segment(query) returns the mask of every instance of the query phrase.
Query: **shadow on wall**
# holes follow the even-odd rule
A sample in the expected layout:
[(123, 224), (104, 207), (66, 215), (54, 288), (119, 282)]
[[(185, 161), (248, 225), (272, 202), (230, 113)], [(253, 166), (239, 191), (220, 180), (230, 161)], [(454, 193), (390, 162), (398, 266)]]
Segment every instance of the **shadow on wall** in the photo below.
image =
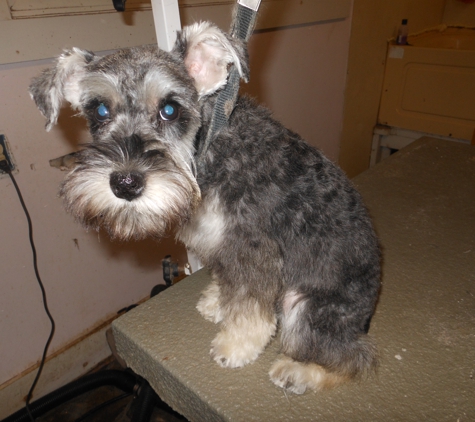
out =
[(75, 151), (81, 148), (81, 145), (90, 140), (90, 137), (86, 120), (82, 117), (78, 115), (76, 111), (72, 109), (68, 106), (61, 109), (56, 127), (60, 130), (62, 137), (70, 144), (72, 149), (71, 152)]
[(179, 264), (184, 264), (188, 261), (185, 249), (183, 245), (175, 241), (172, 234), (158, 241), (150, 239), (122, 242), (110, 240), (106, 233), (100, 232), (101, 243), (107, 254), (115, 260), (128, 261), (134, 266), (146, 269), (160, 268), (162, 264), (162, 259), (167, 255), (171, 255), (174, 261), (178, 260)]

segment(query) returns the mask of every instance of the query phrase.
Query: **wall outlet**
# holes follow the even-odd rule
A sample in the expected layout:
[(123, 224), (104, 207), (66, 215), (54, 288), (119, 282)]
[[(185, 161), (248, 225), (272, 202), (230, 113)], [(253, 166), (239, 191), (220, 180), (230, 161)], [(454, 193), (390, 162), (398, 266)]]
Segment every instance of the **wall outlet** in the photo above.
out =
[[(10, 150), (7, 139), (6, 139), (5, 135), (1, 134), (0, 135), (0, 161), (4, 159), (6, 159), (11, 170), (11, 171), (15, 170), (15, 166), (13, 161), (13, 157)], [(1, 169), (0, 173), (5, 174)]]

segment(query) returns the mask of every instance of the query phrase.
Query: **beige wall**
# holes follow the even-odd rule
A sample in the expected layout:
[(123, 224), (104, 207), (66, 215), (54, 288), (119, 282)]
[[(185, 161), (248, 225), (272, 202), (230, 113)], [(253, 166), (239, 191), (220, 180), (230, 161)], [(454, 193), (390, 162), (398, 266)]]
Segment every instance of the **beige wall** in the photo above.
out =
[(250, 42), (251, 72), (250, 84), (243, 86), (243, 92), (247, 92), (272, 109), (276, 118), (305, 138), (309, 143), (322, 149), (332, 160), (337, 161), (342, 122), (344, 90), (345, 85), (350, 23), (349, 19), (296, 27), (273, 31), (264, 31), (254, 35)]
[(465, 3), (459, 0), (446, 0), (446, 4), (443, 18), (443, 22), (449, 25), (457, 25), (464, 26), (475, 27), (475, 3)]
[[(50, 354), (65, 347), (114, 315), (118, 310), (147, 296), (153, 285), (162, 282), (161, 260), (168, 252), (184, 261), (184, 250), (176, 248), (173, 239), (167, 239), (159, 244), (150, 241), (123, 243), (111, 243), (104, 234), (86, 233), (64, 210), (56, 194), (63, 175), (59, 170), (49, 166), (48, 160), (70, 152), (80, 143), (88, 139), (82, 119), (71, 117), (70, 111), (64, 110), (57, 126), (49, 133), (44, 132), (44, 120), (30, 99), (27, 90), (31, 77), (50, 64), (49, 60), (0, 65), (0, 131), (8, 136), (19, 171), (16, 176), (32, 217), (40, 271), (46, 290), (51, 311), (58, 323)], [(251, 43), (251, 83), (244, 89), (271, 107), (278, 118), (336, 159), (342, 122), (343, 102), (350, 29), (350, 18), (321, 23), (290, 27), (276, 31), (262, 31), (254, 36)], [(34, 367), (40, 356), (49, 331), (48, 321), (42, 308), (40, 291), (34, 276), (26, 222), (11, 182), (3, 176), (0, 180), (0, 213), (2, 220), (0, 227), (0, 363), (0, 390), (9, 385), (11, 379)], [(88, 370), (87, 355), (76, 357), (84, 362), (84, 371)]]
[(395, 36), (402, 19), (407, 18), (410, 32), (415, 32), (441, 24), (446, 0), (354, 0), (348, 65), (348, 77), (345, 95), (344, 116), (339, 163), (351, 178), (369, 167), (369, 163), (373, 128), (376, 124), (384, 72), (385, 59), (388, 39)]

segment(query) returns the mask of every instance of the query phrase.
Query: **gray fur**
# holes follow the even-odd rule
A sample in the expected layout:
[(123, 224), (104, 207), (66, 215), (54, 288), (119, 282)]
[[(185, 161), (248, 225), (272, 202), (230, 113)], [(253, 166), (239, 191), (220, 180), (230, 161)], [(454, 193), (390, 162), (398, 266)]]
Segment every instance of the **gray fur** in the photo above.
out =
[[(30, 93), (50, 126), (55, 123), (60, 105), (65, 99), (88, 120), (93, 141), (78, 154), (76, 166), (66, 177), (59, 192), (68, 210), (87, 228), (104, 228), (114, 237), (122, 239), (162, 236), (173, 226), (179, 238), (199, 256), (212, 273), (216, 288), (204, 293), (197, 307), (206, 318), (222, 324), (223, 330), (213, 342), (211, 355), (222, 366), (237, 367), (254, 360), (274, 334), (277, 320), (281, 328), (282, 352), (301, 368), (321, 367), (323, 372), (351, 379), (377, 366), (376, 349), (367, 334), (380, 287), (380, 252), (371, 221), (359, 195), (342, 171), (298, 136), (273, 119), (270, 112), (247, 97), (240, 97), (228, 125), (219, 134), (204, 157), (196, 157), (195, 152), (206, 135), (217, 90), (223, 85), (222, 74), (232, 64), (242, 69), (242, 78), (248, 78), (248, 64), (245, 46), (206, 23), (185, 29), (179, 36), (174, 50), (169, 54), (151, 46), (122, 50), (105, 57), (76, 49), (64, 54), (53, 69), (49, 69), (33, 80)], [(296, 377), (272, 375), (273, 382), (299, 394), (308, 387), (319, 388)], [(202, 80), (201, 65), (210, 67), (214, 80)], [(168, 104), (179, 113), (169, 120), (162, 114)], [(255, 326), (261, 338), (245, 339)], [(196, 61), (211, 51), (205, 62)]]

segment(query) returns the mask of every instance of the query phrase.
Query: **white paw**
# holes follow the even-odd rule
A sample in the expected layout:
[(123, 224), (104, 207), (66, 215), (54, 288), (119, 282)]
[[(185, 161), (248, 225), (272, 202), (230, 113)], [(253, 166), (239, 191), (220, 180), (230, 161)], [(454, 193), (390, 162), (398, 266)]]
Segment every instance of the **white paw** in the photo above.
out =
[(244, 366), (256, 360), (260, 353), (261, 353), (265, 346), (262, 341), (258, 342), (251, 338), (245, 339), (239, 339), (228, 331), (220, 331), (211, 344), (211, 349), (210, 353), (212, 357), (221, 367), (232, 368), (236, 368)]
[(218, 323), (222, 321), (223, 317), (219, 302), (220, 293), (219, 290), (219, 286), (214, 281), (203, 291), (201, 296), (196, 307), (197, 309), (204, 318), (214, 323)]
[(311, 363), (307, 364), (295, 361), (287, 357), (283, 357), (275, 362), (271, 368), (269, 374), (273, 383), (289, 392), (296, 394), (303, 394), (308, 388), (317, 391), (326, 388), (332, 388), (344, 382), (346, 378), (327, 371), (322, 367), (316, 364)]
[(299, 379), (299, 364), (291, 359), (285, 358), (275, 362), (271, 368), (269, 374), (272, 382), (279, 387), (280, 387), (289, 392), (296, 394), (302, 394), (307, 390), (307, 385)]
[(259, 355), (264, 349), (274, 334), (276, 329), (276, 321), (274, 317), (271, 321), (262, 320), (255, 315), (251, 315), (235, 317), (228, 325), (225, 321), (223, 330), (219, 332), (211, 344), (211, 349), (210, 353), (212, 357), (220, 366), (230, 368), (238, 368), (255, 361)]

